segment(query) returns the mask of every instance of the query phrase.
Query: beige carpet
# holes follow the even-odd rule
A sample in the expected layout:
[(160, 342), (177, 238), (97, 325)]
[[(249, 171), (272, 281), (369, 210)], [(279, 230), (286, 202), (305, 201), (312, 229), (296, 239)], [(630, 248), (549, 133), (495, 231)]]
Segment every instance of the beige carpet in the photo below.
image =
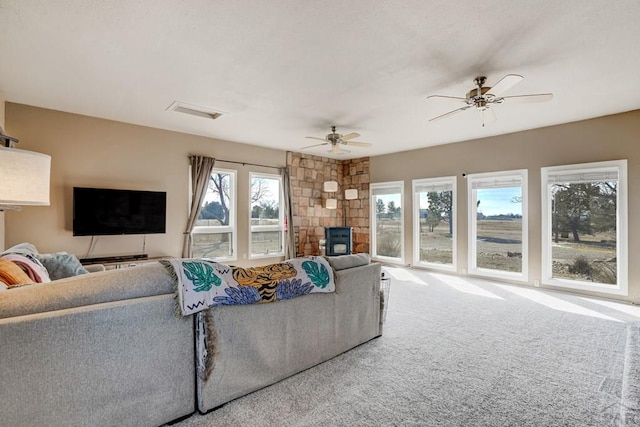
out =
[[(626, 348), (628, 326), (640, 320), (640, 307), (540, 290), (398, 268), (388, 268), (392, 275), (390, 302), (384, 335), (325, 363), (230, 403), (206, 415), (197, 414), (175, 425), (182, 427), (210, 426), (585, 426), (638, 425), (636, 406), (622, 403), (623, 392), (632, 393), (638, 376), (625, 379), (625, 352), (639, 350)], [(640, 355), (633, 353), (626, 358), (637, 360)]]

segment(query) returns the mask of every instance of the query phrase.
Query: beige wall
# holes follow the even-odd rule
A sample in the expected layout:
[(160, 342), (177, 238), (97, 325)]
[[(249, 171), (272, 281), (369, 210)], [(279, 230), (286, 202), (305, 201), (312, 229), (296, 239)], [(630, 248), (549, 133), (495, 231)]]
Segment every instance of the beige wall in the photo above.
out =
[[(403, 180), (405, 185), (404, 211), (405, 215), (405, 264), (412, 264), (412, 179), (427, 178), (456, 175), (457, 179), (458, 273), (467, 268), (467, 217), (466, 180), (462, 179), (461, 174), (488, 172), (506, 170), (527, 169), (529, 186), (528, 200), (529, 206), (529, 283), (541, 278), (541, 213), (540, 167), (622, 159), (628, 159), (629, 219), (629, 299), (640, 303), (640, 264), (634, 261), (640, 256), (640, 201), (638, 197), (640, 184), (640, 110), (632, 112), (517, 133), (375, 157), (371, 158), (371, 183)], [(392, 165), (403, 165), (399, 169)]]
[[(5, 213), (2, 211), (0, 211), (0, 250), (4, 250), (5, 246)], [(5, 125), (5, 97), (4, 93), (0, 90), (0, 125), (6, 132)]]
[[(147, 235), (145, 252), (152, 256), (180, 256), (188, 208), (188, 154), (200, 154), (228, 160), (241, 161), (283, 167), (286, 163), (286, 152), (122, 123), (11, 103), (6, 103), (6, 126), (8, 133), (20, 139), (20, 148), (52, 155), (51, 178), (51, 205), (47, 207), (26, 207), (20, 212), (7, 212), (6, 217), (6, 247), (26, 240), (35, 244), (40, 252), (68, 251), (83, 257), (89, 248), (91, 237), (72, 237), (72, 187), (87, 186), (162, 191), (167, 191), (167, 234)], [(249, 210), (240, 201), (249, 194), (249, 171), (275, 173), (274, 169), (245, 166), (220, 162), (215, 166), (238, 171), (237, 179), (239, 204), (237, 220), (238, 228), (238, 265), (266, 264), (269, 260), (244, 261), (243, 254), (248, 254), (248, 236)], [(143, 249), (143, 236), (101, 236), (91, 256), (103, 256), (141, 253)]]

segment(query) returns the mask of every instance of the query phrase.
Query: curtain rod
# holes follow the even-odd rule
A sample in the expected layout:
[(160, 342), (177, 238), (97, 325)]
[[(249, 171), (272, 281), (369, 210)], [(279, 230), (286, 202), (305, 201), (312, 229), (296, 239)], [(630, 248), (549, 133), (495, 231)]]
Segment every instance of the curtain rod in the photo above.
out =
[(262, 167), (278, 169), (284, 168), (282, 167), (272, 166), (268, 165), (256, 164), (257, 163), (244, 162), (227, 160), (217, 159), (216, 157), (215, 161), (218, 162), (232, 163), (236, 164), (240, 164), (244, 166), (248, 165)]

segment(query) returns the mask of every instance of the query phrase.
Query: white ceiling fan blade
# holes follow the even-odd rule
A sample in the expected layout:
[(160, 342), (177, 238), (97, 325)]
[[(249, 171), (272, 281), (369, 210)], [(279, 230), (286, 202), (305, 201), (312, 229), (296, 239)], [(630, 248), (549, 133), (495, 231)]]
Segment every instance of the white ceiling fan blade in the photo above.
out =
[(433, 99), (431, 98), (450, 100), (462, 102), (466, 102), (466, 98), (449, 96), (439, 95), (431, 95), (426, 98), (428, 99)]
[(341, 140), (346, 141), (351, 139), (356, 138), (360, 136), (360, 134), (356, 133), (350, 133), (346, 135), (345, 135), (340, 138)]
[(496, 96), (512, 87), (514, 85), (522, 80), (523, 76), (515, 74), (508, 74), (492, 87), (488, 90), (487, 94), (490, 94)]
[(371, 143), (352, 141), (345, 141), (346, 146), (347, 145), (361, 147), (371, 147), (372, 145)]
[(309, 139), (313, 139), (323, 141), (327, 142), (326, 141), (326, 139), (324, 138), (312, 137), (308, 136), (305, 138)]
[(436, 117), (429, 119), (429, 121), (435, 121), (449, 116), (465, 110), (472, 107), (469, 105), (466, 106), (449, 112), (448, 112)]
[(536, 94), (513, 96), (503, 97), (502, 99), (511, 103), (528, 103), (547, 102), (553, 98), (553, 93), (547, 93), (545, 94)]
[(312, 145), (303, 147), (300, 148), (302, 149), (306, 149), (320, 146), (329, 144), (325, 142), (326, 143)]

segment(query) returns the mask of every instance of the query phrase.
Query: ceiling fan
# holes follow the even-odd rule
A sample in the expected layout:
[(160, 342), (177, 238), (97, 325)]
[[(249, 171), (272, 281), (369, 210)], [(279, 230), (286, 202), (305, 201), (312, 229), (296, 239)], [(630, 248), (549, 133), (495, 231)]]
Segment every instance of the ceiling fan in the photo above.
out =
[(360, 134), (354, 132), (344, 135), (336, 133), (336, 126), (331, 126), (331, 133), (327, 134), (324, 138), (312, 137), (308, 136), (305, 138), (323, 141), (323, 143), (302, 147), (301, 150), (324, 145), (331, 145), (331, 150), (328, 151), (335, 154), (349, 153), (350, 151), (340, 147), (340, 145), (347, 145), (357, 147), (371, 147), (370, 143), (353, 141), (351, 140), (360, 136)]
[(500, 104), (504, 102), (511, 103), (524, 103), (545, 102), (551, 100), (554, 94), (550, 93), (521, 95), (513, 96), (501, 96), (501, 94), (523, 79), (523, 76), (515, 74), (508, 74), (491, 87), (484, 85), (486, 81), (486, 77), (482, 76), (476, 77), (474, 81), (476, 87), (470, 90), (465, 97), (459, 97), (439, 95), (432, 95), (426, 98), (451, 100), (464, 103), (464, 106), (432, 118), (428, 121), (435, 121), (455, 114), (473, 107), (477, 109), (481, 116), (482, 126), (485, 126), (485, 118), (490, 121), (495, 121), (495, 116), (490, 108), (490, 104)]

